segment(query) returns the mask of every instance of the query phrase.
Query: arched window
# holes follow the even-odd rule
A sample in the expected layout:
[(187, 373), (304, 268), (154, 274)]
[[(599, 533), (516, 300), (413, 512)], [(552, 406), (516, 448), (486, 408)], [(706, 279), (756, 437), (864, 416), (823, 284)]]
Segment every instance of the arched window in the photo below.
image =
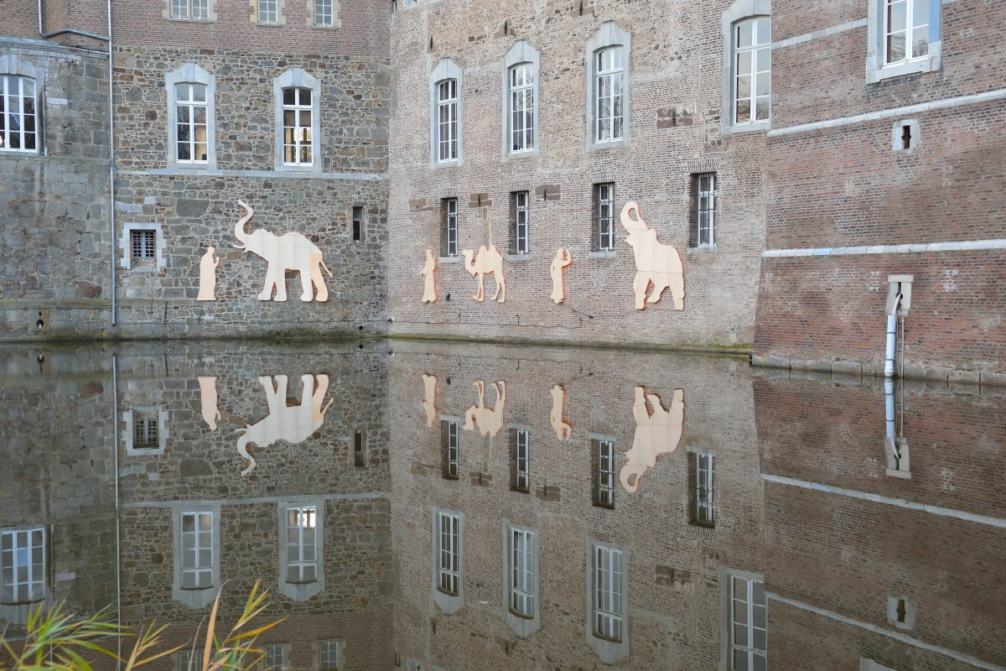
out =
[(587, 149), (621, 146), (629, 141), (630, 71), (631, 35), (612, 22), (607, 22), (601, 26), (594, 38), (587, 44), (586, 59), (588, 66), (588, 126)]
[(168, 94), (168, 133), (169, 137), (168, 164), (181, 167), (214, 167), (216, 163), (215, 154), (215, 128), (214, 119), (215, 77), (196, 64), (186, 64), (167, 74), (165, 83)]
[(539, 52), (524, 40), (520, 40), (511, 47), (506, 56), (504, 65), (503, 138), (503, 156), (534, 153), (538, 148), (538, 110), (540, 105), (538, 75), (540, 60)]
[(771, 21), (769, 17), (759, 16), (735, 22), (733, 32), (733, 124), (740, 125), (770, 120), (771, 88)]
[(321, 168), (320, 145), (320, 81), (299, 68), (293, 68), (274, 80), (276, 124), (276, 168), (283, 170), (313, 170)]
[(38, 138), (37, 89), (35, 78), (10, 74), (0, 74), (0, 150), (30, 153), (38, 153)]
[(444, 59), (437, 65), (431, 76), (431, 157), (434, 165), (453, 165), (461, 162), (463, 154), (463, 78), (461, 69), (449, 59)]

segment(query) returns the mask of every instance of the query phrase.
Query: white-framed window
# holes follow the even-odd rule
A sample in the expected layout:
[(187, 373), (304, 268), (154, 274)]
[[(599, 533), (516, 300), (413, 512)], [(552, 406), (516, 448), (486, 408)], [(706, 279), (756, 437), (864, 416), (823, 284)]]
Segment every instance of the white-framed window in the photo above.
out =
[(38, 107), (38, 88), (33, 78), (11, 74), (0, 74), (0, 151), (7, 151), (23, 153), (39, 153)]
[(929, 46), (930, 0), (883, 0), (884, 4), (883, 20), (884, 24), (884, 65), (891, 65), (922, 58), (929, 56)]
[(762, 580), (757, 578), (733, 574), (729, 576), (730, 582), (730, 625), (729, 630), (730, 648), (729, 671), (765, 671), (767, 667), (766, 657), (767, 647), (767, 601)]
[(279, 24), (279, 4), (280, 0), (256, 0), (256, 17), (258, 23), (267, 24)]
[(691, 219), (693, 227), (690, 235), (691, 247), (714, 247), (716, 230), (716, 173), (701, 173), (692, 175), (692, 188), (693, 194)]
[(451, 596), (457, 596), (460, 592), (461, 568), (461, 544), (460, 516), (455, 513), (439, 511), (436, 519), (437, 537), (437, 553), (438, 591)]
[(616, 642), (622, 642), (624, 634), (625, 609), (623, 600), (624, 590), (624, 555), (621, 549), (603, 545), (595, 544), (593, 548), (593, 571), (594, 581), (592, 613), (593, 617), (594, 635), (599, 638)]
[(454, 197), (441, 199), (442, 242), (441, 257), (458, 257), (458, 240), (459, 220), (458, 199)]
[(511, 192), (511, 253), (518, 255), (527, 255), (529, 251), (529, 208), (530, 200), (528, 191)]
[(336, 0), (311, 0), (313, 12), (314, 26), (319, 27), (327, 27), (325, 28), (335, 27), (335, 4)]
[(170, 6), (170, 18), (177, 20), (207, 20), (210, 18), (209, 11), (210, 9), (209, 4), (210, 0), (169, 0)]
[(625, 52), (622, 46), (613, 46), (598, 51), (595, 55), (595, 95), (594, 104), (595, 112), (594, 143), (602, 143), (623, 140), (625, 121)]
[(529, 472), (529, 463), (530, 435), (527, 429), (512, 429), (511, 434), (511, 451), (512, 467), (511, 488), (516, 491), (526, 493), (530, 491)]
[(287, 668), (287, 646), (283, 644), (263, 644), (264, 653), (261, 663), (261, 671), (285, 671)]
[(615, 464), (614, 441), (606, 438), (591, 438), (591, 446), (593, 455), (593, 502), (595, 506), (613, 508), (615, 491)]
[(458, 111), (458, 81), (454, 79), (447, 79), (437, 83), (437, 162), (448, 162), (458, 160), (458, 136), (459, 132)]
[(213, 587), (214, 551), (214, 513), (210, 511), (197, 511), (193, 512), (183, 512), (181, 516), (181, 589), (186, 590), (201, 590)]
[(287, 507), (287, 528), (286, 546), (287, 550), (286, 579), (289, 584), (314, 583), (318, 577), (318, 557), (317, 548), (318, 526), (318, 507), (313, 506)]
[(733, 125), (742, 125), (769, 121), (771, 104), (771, 19), (767, 15), (743, 19), (734, 24), (733, 107)]
[(208, 110), (207, 85), (198, 83), (184, 82), (175, 85), (175, 107), (176, 139), (175, 150), (177, 163), (208, 163)]
[(594, 251), (613, 251), (615, 247), (615, 183), (601, 183), (594, 185), (593, 204), (594, 235), (592, 245)]
[(312, 90), (304, 87), (289, 87), (283, 89), (283, 164), (289, 166), (296, 166), (313, 165), (314, 161), (312, 136), (313, 120)]
[(323, 640), (318, 642), (318, 667), (319, 671), (339, 671), (341, 667), (341, 660), (342, 642), (337, 640)]
[(404, 4), (403, 2), (405, 8), (412, 8), (418, 6), (418, 0), (404, 0)]
[(458, 479), (459, 475), (459, 429), (458, 422), (454, 420), (441, 420), (441, 427), (442, 453), (442, 476), (446, 479)]
[(532, 63), (521, 63), (510, 67), (509, 72), (509, 107), (510, 153), (516, 153), (535, 150), (536, 88), (536, 70)]
[(537, 606), (536, 546), (537, 540), (535, 532), (527, 529), (510, 527), (508, 532), (509, 540), (510, 573), (509, 610), (519, 617), (527, 619), (534, 618)]
[(910, 74), (940, 70), (942, 58), (942, 3), (937, 0), (869, 0), (867, 65), (866, 72), (867, 83), (875, 83), (885, 79)]
[(16, 604), (38, 602), (46, 597), (46, 532), (44, 527), (0, 531), (0, 604)]
[(715, 493), (715, 453), (704, 451), (688, 451), (690, 496), (690, 524), (698, 526), (714, 527), (716, 518)]

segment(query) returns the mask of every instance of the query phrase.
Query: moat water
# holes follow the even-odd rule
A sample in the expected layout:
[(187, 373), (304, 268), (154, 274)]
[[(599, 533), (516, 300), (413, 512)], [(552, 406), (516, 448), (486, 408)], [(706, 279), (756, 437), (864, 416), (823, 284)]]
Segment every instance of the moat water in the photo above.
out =
[[(469, 670), (473, 669), (896, 670), (1006, 669), (1006, 389), (831, 377), (750, 368), (746, 360), (607, 350), (530, 348), (407, 341), (291, 344), (245, 341), (0, 348), (0, 630), (16, 640), (30, 608), (62, 601), (81, 614), (107, 607), (123, 625), (168, 624), (164, 647), (192, 640), (222, 585), (222, 619), (234, 619), (255, 579), (271, 591), (267, 618), (287, 618), (261, 639), (265, 669)], [(189, 658), (178, 652), (146, 668), (185, 670)]]

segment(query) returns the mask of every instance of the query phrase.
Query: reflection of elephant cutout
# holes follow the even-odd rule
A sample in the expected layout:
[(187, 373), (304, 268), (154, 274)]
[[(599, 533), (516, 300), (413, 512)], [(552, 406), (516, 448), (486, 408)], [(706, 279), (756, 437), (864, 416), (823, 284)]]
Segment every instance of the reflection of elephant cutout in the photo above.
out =
[(217, 427), (216, 421), (220, 419), (221, 415), (217, 407), (218, 399), (215, 377), (204, 377), (200, 376), (197, 378), (200, 387), (201, 409), (202, 417), (209, 427), (211, 431), (215, 431)]
[[(647, 227), (640, 214), (639, 206), (631, 200), (625, 204), (621, 213), (621, 223), (628, 233), (626, 241), (633, 248), (637, 272), (634, 279), (635, 307), (639, 310), (644, 309), (647, 302), (654, 303), (659, 301), (664, 290), (670, 288), (675, 310), (684, 310), (684, 285), (682, 260), (674, 246), (658, 243), (656, 231)], [(647, 298), (647, 292), (652, 282), (654, 288)]]
[(551, 404), (550, 421), (558, 440), (567, 440), (571, 437), (572, 431), (572, 427), (565, 419), (565, 401), (566, 397), (564, 388), (561, 385), (557, 384), (552, 387), (551, 392), (552, 403)]
[[(263, 290), (257, 298), (263, 301), (270, 300), (275, 289), (275, 301), (283, 302), (287, 300), (285, 272), (291, 270), (299, 271), (302, 288), (301, 300), (308, 303), (313, 299), (320, 302), (328, 301), (328, 290), (321, 272), (322, 267), (331, 278), (332, 272), (325, 266), (321, 250), (301, 233), (292, 232), (278, 236), (264, 229), (259, 229), (249, 234), (244, 231), (244, 226), (253, 216), (254, 210), (241, 200), (237, 201), (248, 213), (235, 224), (235, 235), (242, 244), (234, 246), (262, 257), (268, 262)], [(315, 296), (312, 287), (312, 282), (317, 291)]]
[(322, 407), (329, 383), (328, 375), (321, 374), (317, 375), (317, 386), (315, 390), (315, 375), (301, 375), (302, 387), (302, 400), (299, 406), (286, 406), (287, 386), (287, 375), (275, 375), (276, 388), (273, 384), (273, 378), (266, 376), (260, 377), (259, 381), (265, 392), (269, 415), (255, 424), (245, 428), (237, 443), (237, 451), (249, 463), (241, 474), (246, 476), (256, 467), (256, 460), (247, 452), (247, 446), (253, 444), (261, 448), (267, 447), (279, 440), (294, 444), (302, 442), (316, 432), (324, 422), (326, 413), (333, 401)]
[(492, 437), (496, 436), (503, 425), (506, 396), (506, 386), (504, 381), (496, 382), (492, 385), (496, 393), (496, 404), (492, 410), (485, 407), (485, 381), (477, 381), (472, 384), (477, 389), (478, 399), (476, 404), (468, 408), (465, 414), (464, 430), (473, 431), (477, 425), (479, 432), (483, 437), (487, 436)]
[(437, 384), (437, 378), (432, 375), (428, 375), (424, 374), (422, 377), (424, 386), (424, 400), (422, 404), (426, 414), (427, 427), (433, 427), (436, 419), (437, 411), (435, 403)]
[[(655, 465), (658, 455), (673, 452), (677, 447), (683, 433), (683, 415), (684, 409), (683, 390), (679, 389), (674, 391), (670, 410), (664, 410), (659, 396), (655, 394), (647, 394), (644, 386), (636, 386), (635, 391), (635, 399), (633, 410), (636, 426), (632, 449), (626, 454), (627, 462), (621, 469), (620, 478), (623, 488), (628, 492), (633, 493), (637, 491), (640, 479), (647, 470)], [(652, 408), (652, 415), (647, 405), (647, 400)]]

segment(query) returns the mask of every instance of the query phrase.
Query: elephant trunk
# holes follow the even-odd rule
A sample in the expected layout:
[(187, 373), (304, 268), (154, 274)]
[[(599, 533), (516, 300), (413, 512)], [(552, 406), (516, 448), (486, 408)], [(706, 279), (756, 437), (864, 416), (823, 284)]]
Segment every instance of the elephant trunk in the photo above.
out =
[(241, 200), (237, 200), (239, 205), (246, 210), (246, 215), (241, 218), (236, 224), (234, 230), (236, 238), (243, 244), (239, 245), (233, 245), (239, 249), (244, 249), (248, 236), (244, 230), (244, 226), (252, 217), (254, 213), (254, 210)]

